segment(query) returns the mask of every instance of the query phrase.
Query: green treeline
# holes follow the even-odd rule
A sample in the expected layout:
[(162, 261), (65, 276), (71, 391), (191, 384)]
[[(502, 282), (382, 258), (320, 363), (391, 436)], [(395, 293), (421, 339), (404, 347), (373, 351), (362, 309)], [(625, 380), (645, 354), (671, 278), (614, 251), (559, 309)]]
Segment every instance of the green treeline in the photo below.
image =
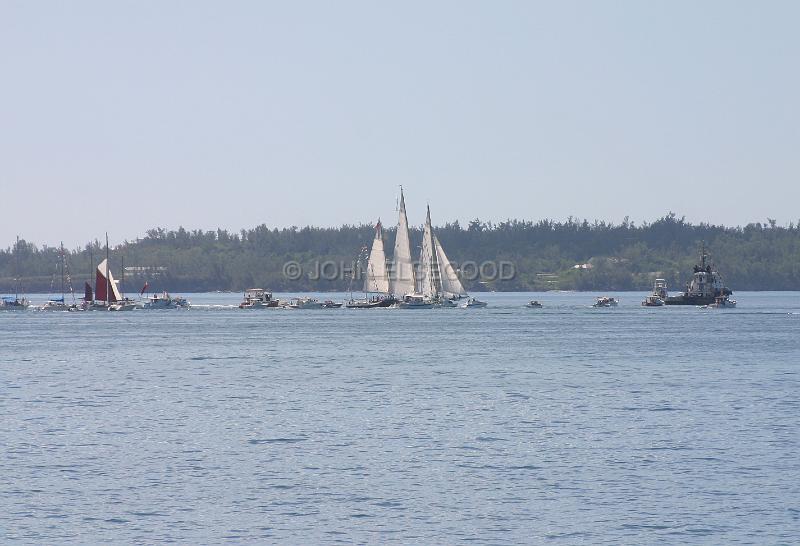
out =
[[(800, 290), (800, 226), (777, 227), (775, 220), (735, 228), (705, 224), (693, 225), (672, 213), (656, 221), (636, 226), (626, 220), (619, 225), (601, 221), (509, 221), (494, 223), (473, 220), (465, 227), (456, 222), (434, 229), (451, 261), (457, 264), (506, 261), (514, 264), (516, 275), (511, 279), (471, 278), (464, 281), (467, 290), (647, 290), (656, 276), (666, 278), (672, 291), (681, 290), (697, 261), (702, 240), (727, 284), (734, 290)], [(349, 269), (357, 255), (372, 242), (374, 231), (371, 225), (270, 229), (263, 225), (242, 232), (150, 229), (145, 237), (111, 248), (112, 272), (120, 279), (123, 260), (126, 270), (124, 289), (129, 293), (138, 291), (147, 279), (152, 289), (182, 292), (225, 290), (237, 291), (256, 286), (278, 291), (348, 290), (350, 279)], [(32, 292), (60, 291), (58, 248), (40, 248), (21, 239), (15, 258), (12, 247), (0, 252), (0, 293), (13, 293), (15, 270), (19, 271), (24, 290)], [(106, 254), (99, 240), (86, 247), (66, 252), (71, 282), (78, 293), (96, 265)], [(304, 275), (294, 281), (283, 274), (286, 262), (298, 262)], [(384, 230), (384, 242), (390, 258), (394, 242), (394, 229)], [(320, 263), (326, 263), (328, 278), (310, 279)], [(422, 229), (412, 229), (412, 244), (418, 254)], [(578, 270), (576, 264), (590, 264)]]

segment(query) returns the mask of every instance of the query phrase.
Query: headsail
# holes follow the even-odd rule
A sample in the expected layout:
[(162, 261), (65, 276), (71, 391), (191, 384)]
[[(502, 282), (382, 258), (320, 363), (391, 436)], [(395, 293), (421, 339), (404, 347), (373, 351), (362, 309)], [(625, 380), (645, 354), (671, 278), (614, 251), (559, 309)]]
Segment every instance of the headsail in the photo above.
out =
[(90, 302), (94, 301), (92, 288), (90, 283), (87, 281), (86, 283), (85, 281), (84, 294), (84, 301), (86, 302)]
[(388, 273), (386, 265), (386, 260), (382, 235), (382, 226), (379, 218), (375, 228), (375, 234), (367, 266), (364, 292), (390, 294)]
[(424, 226), (422, 246), (420, 258), (420, 292), (425, 296), (429, 298), (437, 298), (441, 292), (441, 281), (436, 251), (433, 236), (430, 214), (430, 209), (428, 205), (427, 212), (426, 221)]
[(406, 211), (403, 193), (401, 188), (398, 223), (393, 256), (393, 272), (390, 284), (391, 292), (399, 297), (416, 292), (416, 284), (414, 267), (412, 259), (407, 216)]
[(457, 297), (466, 296), (467, 294), (460, 280), (457, 275), (455, 270), (449, 261), (437, 237), (433, 236), (441, 279), (442, 287), (442, 291), (445, 297)]
[[(118, 289), (117, 283), (108, 267), (108, 260), (104, 259), (97, 267), (96, 272), (96, 278), (95, 289), (96, 299), (100, 301), (115, 302), (120, 301), (122, 298)], [(107, 298), (106, 289), (107, 284), (110, 287), (110, 293)]]

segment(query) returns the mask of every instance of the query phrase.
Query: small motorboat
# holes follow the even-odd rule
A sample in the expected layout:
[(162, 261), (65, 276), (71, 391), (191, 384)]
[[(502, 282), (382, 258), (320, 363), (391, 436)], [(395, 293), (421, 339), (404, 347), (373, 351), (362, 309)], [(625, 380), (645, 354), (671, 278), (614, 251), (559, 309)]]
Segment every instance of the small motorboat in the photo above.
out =
[(403, 297), (403, 299), (395, 304), (395, 308), (406, 309), (431, 309), (434, 304), (430, 300), (425, 300), (423, 295), (419, 294), (408, 294)]
[(642, 302), (642, 306), (653, 307), (664, 306), (665, 304), (664, 300), (659, 295), (653, 294), (646, 297), (646, 299)]
[(526, 307), (531, 308), (542, 308), (543, 306), (539, 301), (535, 300), (532, 300), (526, 304)]
[(667, 290), (666, 279), (655, 279), (653, 293), (647, 297), (642, 303), (642, 306), (653, 307), (664, 306), (667, 298)]
[(487, 302), (480, 301), (474, 298), (469, 298), (466, 302), (461, 308), (484, 308), (488, 306)]
[(731, 299), (726, 296), (720, 296), (716, 297), (714, 302), (710, 304), (700, 307), (703, 308), (710, 308), (714, 309), (727, 308), (736, 308), (736, 300)]
[(335, 302), (331, 300), (327, 300), (322, 303), (322, 307), (327, 309), (332, 308), (341, 308), (343, 304), (339, 302)]
[(168, 292), (164, 292), (161, 294), (154, 294), (148, 298), (141, 308), (146, 309), (173, 309), (181, 307), (188, 307), (189, 305), (188, 301), (184, 298), (171, 296)]
[(21, 311), (27, 310), (30, 305), (27, 299), (23, 297), (21, 298), (17, 296), (13, 297), (8, 296), (4, 296), (0, 301), (0, 310)]
[(124, 299), (116, 302), (111, 303), (108, 307), (107, 311), (132, 311), (138, 308), (139, 306), (136, 302), (128, 299)]
[(287, 307), (293, 309), (302, 309), (306, 310), (311, 309), (320, 309), (324, 308), (324, 304), (316, 299), (306, 297), (304, 298), (293, 298)]
[(593, 307), (597, 308), (608, 307), (615, 307), (618, 305), (618, 301), (614, 297), (602, 296), (597, 298), (595, 304), (594, 302)]
[(240, 310), (241, 309), (277, 308), (279, 305), (279, 301), (273, 298), (272, 293), (262, 289), (256, 288), (252, 289), (249, 289), (244, 292), (244, 300), (239, 305)]
[(61, 298), (57, 298), (48, 300), (40, 309), (41, 311), (56, 312), (67, 312), (77, 310), (77, 304), (67, 304), (62, 296)]

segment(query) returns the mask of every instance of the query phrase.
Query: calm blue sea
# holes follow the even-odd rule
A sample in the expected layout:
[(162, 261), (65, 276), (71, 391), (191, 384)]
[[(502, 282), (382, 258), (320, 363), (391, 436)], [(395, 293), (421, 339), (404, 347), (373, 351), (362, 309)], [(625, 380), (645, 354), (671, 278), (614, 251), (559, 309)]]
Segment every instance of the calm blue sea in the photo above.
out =
[[(236, 543), (579, 544), (797, 544), (800, 533), (800, 293), (739, 293), (737, 310), (704, 310), (693, 307), (641, 308), (644, 293), (617, 293), (622, 305), (615, 309), (591, 309), (596, 293), (480, 294), (491, 305), (487, 309), (403, 310), (242, 311), (224, 306), (238, 304), (241, 294), (190, 294), (189, 299), (203, 309), (117, 313), (0, 313), (0, 537), (32, 544), (81, 543)], [(525, 309), (522, 304), (535, 297), (545, 309)], [(343, 301), (346, 295), (318, 295)]]

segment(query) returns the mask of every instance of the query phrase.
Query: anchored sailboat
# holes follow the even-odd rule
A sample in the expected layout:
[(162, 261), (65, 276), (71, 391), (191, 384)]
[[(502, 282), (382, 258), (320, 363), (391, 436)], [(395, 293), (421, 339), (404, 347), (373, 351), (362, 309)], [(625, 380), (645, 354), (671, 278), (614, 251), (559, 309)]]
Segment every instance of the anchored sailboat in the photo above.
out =
[(17, 236), (13, 254), (14, 260), (14, 283), (15, 295), (13, 299), (9, 296), (3, 296), (0, 300), (0, 310), (18, 310), (22, 311), (27, 310), (29, 306), (29, 302), (24, 296), (20, 297), (21, 285), (19, 270), (19, 237)]
[[(51, 299), (42, 306), (42, 311), (68, 311), (79, 310), (75, 301), (74, 291), (73, 291), (70, 277), (66, 269), (66, 257), (62, 241), (59, 251), (59, 264), (61, 287), (61, 298)], [(67, 304), (65, 300), (65, 282), (69, 287), (70, 293), (72, 297), (72, 304)], [(51, 281), (51, 293), (53, 288)]]

